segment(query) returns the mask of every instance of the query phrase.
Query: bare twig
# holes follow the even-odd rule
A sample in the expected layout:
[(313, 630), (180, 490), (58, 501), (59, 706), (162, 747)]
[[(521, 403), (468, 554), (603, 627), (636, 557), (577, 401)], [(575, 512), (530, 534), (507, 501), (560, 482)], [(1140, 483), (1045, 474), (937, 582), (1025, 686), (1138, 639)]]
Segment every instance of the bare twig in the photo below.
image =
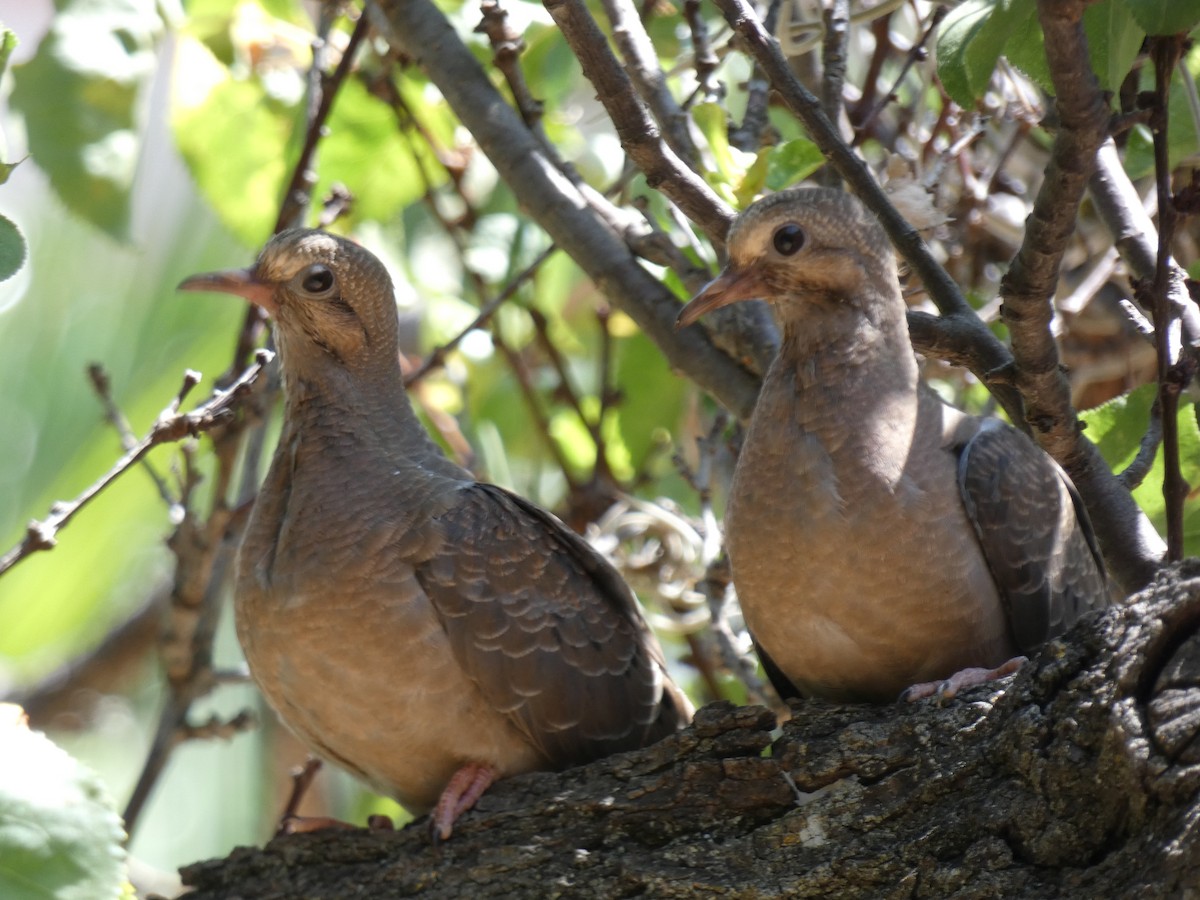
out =
[[(123, 450), (128, 452), (136, 446), (137, 440), (126, 417), (117, 405), (111, 394), (111, 383), (107, 373), (100, 363), (90, 363), (87, 368), (88, 377), (104, 408), (107, 421), (111, 424), (119, 436)], [(169, 506), (174, 506), (177, 502), (166, 483), (149, 462), (143, 458), (141, 464), (155, 485), (160, 495)]]
[(1138, 452), (1135, 457), (1117, 477), (1130, 492), (1139, 486), (1152, 469), (1163, 434), (1161, 401), (1157, 396), (1152, 405), (1148, 425), (1140, 443)]
[(697, 174), (691, 170), (663, 139), (659, 129), (634, 91), (630, 80), (611, 51), (603, 34), (581, 0), (545, 0), (545, 5), (582, 66), (584, 75), (591, 82), (615, 127), (623, 148), (646, 177), (648, 184), (670, 198), (698, 225), (715, 244), (722, 245), (733, 215), (727, 206)]
[(229, 389), (216, 391), (210, 399), (190, 413), (178, 414), (178, 407), (184, 397), (197, 382), (199, 375), (189, 370), (185, 375), (182, 388), (145, 437), (139, 441), (103, 476), (72, 501), (55, 503), (46, 519), (29, 523), (25, 539), (0, 559), (0, 576), (35, 552), (52, 549), (56, 544), (57, 534), (84, 508), (130, 468), (138, 463), (153, 447), (199, 435), (225, 422), (233, 415), (248, 389), (261, 372), (269, 355), (260, 359), (240, 376)]
[(614, 39), (625, 61), (625, 68), (635, 88), (656, 119), (668, 144), (681, 161), (695, 171), (698, 167), (699, 154), (689, 132), (688, 116), (674, 99), (667, 84), (665, 75), (658, 64), (656, 52), (643, 24), (630, 0), (601, 0), (611, 26)]
[(502, 304), (512, 298), (522, 286), (529, 282), (556, 250), (556, 246), (552, 245), (541, 252), (531, 264), (510, 279), (503, 289), (481, 305), (478, 315), (451, 340), (435, 348), (422, 362), (419, 366), (405, 376), (405, 385), (410, 386), (422, 380), (428, 373), (444, 364), (446, 356), (454, 350), (469, 333), (487, 324)]
[[(847, 61), (846, 57), (849, 32), (850, 0), (830, 0), (823, 12), (825, 29), (822, 50), (821, 104), (826, 116), (836, 126), (841, 118), (843, 110), (843, 98)], [(817, 174), (822, 183), (830, 187), (841, 187), (841, 179), (836, 169), (826, 166)]]
[(1170, 264), (1170, 248), (1177, 219), (1172, 193), (1168, 143), (1169, 97), (1172, 74), (1183, 50), (1181, 36), (1153, 38), (1151, 53), (1155, 67), (1154, 105), (1150, 122), (1153, 138), (1160, 227), (1153, 287), (1153, 307), (1158, 379), (1158, 402), (1160, 406), (1164, 468), (1163, 490), (1167, 531), (1167, 561), (1176, 561), (1182, 558), (1184, 537), (1183, 505), (1190, 488), (1181, 473), (1178, 425), (1179, 392), (1191, 379), (1189, 374), (1181, 372), (1181, 321), (1168, 296), (1173, 275)]

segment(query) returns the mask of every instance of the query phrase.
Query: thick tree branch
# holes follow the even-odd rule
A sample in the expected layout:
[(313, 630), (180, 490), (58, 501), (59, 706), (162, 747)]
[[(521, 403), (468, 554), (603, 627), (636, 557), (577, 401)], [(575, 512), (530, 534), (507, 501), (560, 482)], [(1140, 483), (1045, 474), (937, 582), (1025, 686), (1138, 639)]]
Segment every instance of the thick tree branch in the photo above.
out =
[(934, 705), (844, 706), (804, 702), (772, 743), (773, 714), (759, 707), (707, 706), (688, 730), (647, 749), (566, 771), (516, 777), (496, 785), (460, 820), (450, 841), (431, 848), (423, 821), (398, 832), (336, 830), (274, 839), (265, 849), (239, 848), (227, 859), (194, 864), (183, 871), (196, 900), (248, 896), (279, 900), (345, 897), (708, 897), (718, 895), (802, 898), (919, 896), (1079, 898), (1184, 896), (1200, 879), (1200, 730), (1193, 712), (1200, 700), (1200, 567), (1192, 563), (1164, 577), (1132, 605), (1083, 622), (998, 688), (977, 689), (941, 708)]
[[(651, 110), (669, 146), (679, 159), (694, 171), (698, 168), (699, 155), (689, 130), (688, 116), (675, 100), (667, 84), (666, 77), (659, 66), (654, 47), (631, 0), (603, 0), (603, 6), (612, 28), (614, 39), (625, 61), (625, 69), (641, 97)], [(722, 232), (717, 239), (724, 239)], [(715, 207), (720, 208), (719, 200)]]

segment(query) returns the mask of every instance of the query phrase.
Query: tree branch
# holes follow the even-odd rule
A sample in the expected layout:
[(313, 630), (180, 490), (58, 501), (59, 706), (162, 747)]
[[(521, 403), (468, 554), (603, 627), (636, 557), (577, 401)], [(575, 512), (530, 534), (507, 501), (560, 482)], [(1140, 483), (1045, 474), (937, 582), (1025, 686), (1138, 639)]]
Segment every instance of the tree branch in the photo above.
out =
[(800, 703), (773, 742), (774, 715), (760, 707), (708, 706), (688, 729), (651, 747), (559, 773), (522, 775), (497, 784), (457, 823), (453, 839), (433, 848), (421, 821), (398, 832), (330, 830), (275, 839), (263, 849), (240, 848), (227, 859), (192, 864), (182, 872), (195, 900), (243, 896), (315, 900), (347, 896), (453, 898), (465, 896), (694, 897), (724, 895), (801, 898), (915, 896), (1091, 898), (1184, 896), (1200, 879), (1199, 728), (1190, 712), (1200, 700), (1200, 566), (1193, 563), (1170, 573), (1131, 605), (1085, 621), (1000, 687), (976, 689), (947, 705), (840, 706), (816, 701)]

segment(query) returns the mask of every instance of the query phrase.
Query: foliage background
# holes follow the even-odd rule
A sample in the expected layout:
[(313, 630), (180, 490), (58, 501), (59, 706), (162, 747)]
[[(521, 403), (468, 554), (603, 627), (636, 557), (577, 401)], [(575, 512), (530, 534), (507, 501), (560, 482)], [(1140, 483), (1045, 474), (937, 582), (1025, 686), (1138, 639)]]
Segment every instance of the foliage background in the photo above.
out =
[[(28, 263), (0, 287), (0, 535), (6, 548), (19, 541), (26, 522), (92, 483), (122, 451), (84, 372), (99, 361), (111, 377), (111, 395), (141, 435), (177, 390), (185, 367), (204, 372), (206, 390), (228, 367), (244, 310), (226, 298), (174, 294), (174, 284), (193, 272), (247, 263), (270, 232), (301, 140), (313, 11), (289, 0), (196, 0), (181, 6), (144, 0), (0, 2), (0, 20), (20, 38), (2, 88), (5, 161), (27, 158), (0, 189), (0, 212), (20, 225), (29, 244)], [(470, 452), (477, 472), (553, 508), (595, 519), (585, 501), (600, 451), (604, 488), (619, 484), (646, 498), (667, 497), (694, 518), (705, 509), (671, 457), (677, 451), (694, 460), (694, 439), (710, 427), (716, 407), (666, 365), (661, 353), (622, 312), (597, 317), (604, 300), (566, 257), (558, 253), (499, 311), (497, 333), (523, 362), (546, 421), (532, 417), (518, 374), (489, 331), (476, 330), (414, 394), (419, 406), (439, 419), (450, 448)], [(366, 54), (363, 79), (346, 82), (318, 154), (316, 199), (345, 184), (356, 200), (338, 225), (375, 250), (392, 267), (413, 359), (455, 337), (477, 314), (480, 290), (494, 294), (548, 246), (431, 87), (413, 66), (396, 83), (412, 118), (406, 120), (369, 92), (372, 65), (385, 72), (378, 55)], [(178, 514), (142, 472), (130, 472), (62, 533), (56, 551), (34, 555), (0, 580), (0, 695), (35, 683), (83, 651), (170, 584), (173, 560), (163, 541)], [(247, 685), (225, 685), (196, 708), (196, 719), (255, 708), (265, 727), (224, 741), (189, 741), (176, 750), (129, 847), (139, 878), (266, 837), (280, 807), (286, 768), (304, 758)], [(980, 309), (991, 305), (1011, 245), (995, 232), (1019, 227), (1044, 159), (1045, 137), (1012, 116), (1013, 92), (1034, 87), (1016, 76), (991, 80), (996, 55), (1021, 43), (1033, 3), (1013, 2), (979, 28), (961, 20), (946, 49), (960, 65), (944, 77), (946, 90), (966, 107), (979, 100), (1002, 124), (1034, 132), (1004, 164), (1025, 189), (999, 191), (940, 237), (948, 264)], [(510, 23), (527, 44), (520, 63), (545, 108), (545, 134), (589, 183), (600, 189), (622, 181), (662, 220), (665, 210), (642, 176), (625, 172), (619, 143), (571, 53), (539, 3), (510, 2)], [(140, 771), (164, 694), (152, 646), (146, 646), (123, 687), (67, 715), (35, 724), (98, 772), (120, 803)], [(691, 109), (714, 191), (735, 206), (807, 175), (820, 160), (793, 117), (778, 107), (769, 113), (780, 143), (759, 158), (733, 149), (725, 136), (725, 113), (714, 95)], [(1107, 376), (1078, 386), (1077, 401), (1095, 404), (1153, 378), (1153, 368), (1126, 322), (1113, 326), (1111, 297), (1066, 320), (1062, 340), (1072, 366), (1108, 360)], [(899, 97), (928, 146), (909, 153), (927, 159), (949, 148), (928, 126), (947, 107), (925, 62)], [(1103, 448), (1114, 464), (1131, 458), (1147, 413), (1144, 395), (1096, 415), (1092, 434), (1111, 438)], [(1136, 57), (1124, 6), (1109, 1), (1095, 33), (1121, 36), (1097, 68), (1115, 88)], [(365, 797), (349, 780), (327, 771), (321, 783), (323, 808), (350, 819), (395, 806)], [(957, 401), (982, 410), (990, 399), (975, 380), (931, 362), (930, 375)], [(475, 4), (440, 3), (482, 62), (492, 59)], [(653, 18), (652, 36), (665, 66), (686, 53), (678, 14)], [(1177, 162), (1196, 153), (1195, 117), (1179, 91), (1171, 141)], [(732, 53), (717, 74), (732, 89), (720, 102), (740, 117), (750, 65)], [(1084, 273), (1104, 249), (1085, 226), (1070, 261), (1072, 273)], [(227, 621), (217, 644), (217, 667), (234, 668), (241, 659)], [(1183, 418), (1185, 463), (1194, 473), (1200, 442), (1191, 413)], [(169, 480), (179, 469), (178, 449), (155, 449), (150, 463)], [(1132, 175), (1149, 175), (1146, 149), (1134, 138), (1126, 155)], [(563, 372), (551, 365), (530, 309), (545, 317), (544, 335), (566, 360)], [(441, 220), (470, 219), (454, 240), (422, 198), (436, 190)], [(1138, 498), (1161, 514), (1161, 481), (1151, 475)], [(717, 515), (730, 457), (721, 449), (713, 482)], [(716, 263), (707, 243), (683, 241), (695, 264)], [(965, 187), (948, 176), (941, 202), (961, 202)], [(683, 298), (689, 292), (675, 271), (654, 269)], [(894, 27), (913, 39), (916, 20), (904, 13)], [(1000, 154), (999, 140), (978, 148), (977, 159)], [(343, 47), (349, 30), (339, 21), (332, 44)], [(711, 695), (686, 668), (698, 700)], [(1189, 550), (1199, 534), (1188, 506)], [(885, 156), (876, 144), (865, 151), (881, 167)], [(851, 83), (863, 66), (851, 56)]]

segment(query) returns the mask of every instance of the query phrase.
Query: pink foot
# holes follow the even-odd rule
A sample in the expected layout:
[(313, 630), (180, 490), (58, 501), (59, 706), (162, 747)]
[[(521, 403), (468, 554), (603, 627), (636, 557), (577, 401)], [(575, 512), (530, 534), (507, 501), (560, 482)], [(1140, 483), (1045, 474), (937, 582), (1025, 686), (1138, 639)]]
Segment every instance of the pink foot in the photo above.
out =
[(497, 777), (497, 771), (490, 766), (478, 763), (468, 763), (456, 771), (443, 791), (432, 813), (430, 824), (436, 838), (444, 840), (451, 836), (453, 824), (461, 814), (472, 807)]
[(912, 702), (932, 696), (936, 696), (939, 703), (954, 698), (961, 689), (991, 682), (1016, 672), (1028, 659), (1024, 656), (1017, 656), (993, 669), (981, 668), (967, 668), (955, 673), (945, 680), (927, 682), (912, 685), (902, 692), (899, 698), (901, 702)]

